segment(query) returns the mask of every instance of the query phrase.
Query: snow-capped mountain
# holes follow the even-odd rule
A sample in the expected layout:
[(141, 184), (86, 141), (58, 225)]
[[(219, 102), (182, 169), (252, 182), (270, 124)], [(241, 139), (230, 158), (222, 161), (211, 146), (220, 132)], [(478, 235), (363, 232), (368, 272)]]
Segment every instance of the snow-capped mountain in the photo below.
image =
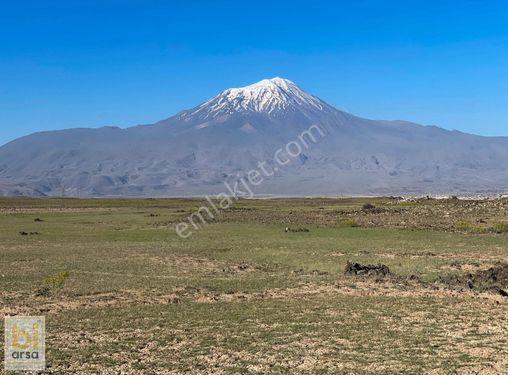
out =
[(207, 120), (244, 111), (263, 113), (275, 116), (283, 116), (293, 112), (303, 112), (330, 111), (331, 107), (316, 97), (305, 92), (292, 82), (286, 79), (277, 77), (270, 79), (266, 79), (251, 85), (240, 88), (232, 88), (226, 90), (197, 107), (194, 111), (183, 113), (182, 119), (188, 116), (196, 116), (202, 120)]
[(508, 137), (483, 137), (400, 121), (375, 121), (363, 119), (336, 109), (285, 79), (273, 77), (245, 87), (228, 89), (199, 105), (155, 124), (126, 128), (75, 129), (38, 133), (18, 139), (0, 148), (0, 194), (90, 196), (108, 195), (153, 196), (174, 196), (212, 194), (225, 191), (224, 183), (235, 181), (263, 162), (274, 168), (274, 156), (278, 150), (295, 141), (314, 124), (324, 131), (318, 142), (302, 149), (296, 158), (253, 190), (258, 194), (300, 195), (442, 193), (506, 192), (508, 185)]

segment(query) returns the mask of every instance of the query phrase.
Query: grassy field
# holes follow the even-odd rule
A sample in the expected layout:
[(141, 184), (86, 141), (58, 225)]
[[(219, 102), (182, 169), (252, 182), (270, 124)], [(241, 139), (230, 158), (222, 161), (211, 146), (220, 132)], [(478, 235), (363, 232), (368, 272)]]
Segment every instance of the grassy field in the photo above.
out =
[[(444, 281), (469, 275), (508, 261), (508, 234), (503, 228), (508, 219), (508, 201), (481, 202), (435, 201), (402, 202), (392, 199), (274, 199), (241, 201), (184, 240), (176, 235), (174, 227), (204, 203), (197, 199), (52, 199), (0, 198), (0, 309), (3, 315), (46, 315), (48, 373), (96, 374), (334, 373), (368, 374), (372, 373), (495, 374), (508, 373), (508, 300), (493, 289), (478, 289)], [(388, 277), (344, 276), (346, 261), (387, 265), (393, 275)], [(286, 232), (284, 228), (309, 230)]]

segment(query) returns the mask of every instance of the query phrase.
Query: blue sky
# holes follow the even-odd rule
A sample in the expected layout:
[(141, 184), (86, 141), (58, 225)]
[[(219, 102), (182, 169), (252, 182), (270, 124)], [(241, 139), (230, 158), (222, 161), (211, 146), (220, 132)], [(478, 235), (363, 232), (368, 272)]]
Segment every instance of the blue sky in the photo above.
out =
[(1, 2), (0, 12), (0, 144), (36, 131), (74, 127), (127, 126), (154, 122), (197, 104), (228, 87), (237, 87), (275, 76), (286, 77), (336, 107), (367, 118), (384, 119), (402, 119), (485, 135), (508, 135), (508, 3), (504, 1), (419, 1), (232, 1), (95, 1), (48, 1)]

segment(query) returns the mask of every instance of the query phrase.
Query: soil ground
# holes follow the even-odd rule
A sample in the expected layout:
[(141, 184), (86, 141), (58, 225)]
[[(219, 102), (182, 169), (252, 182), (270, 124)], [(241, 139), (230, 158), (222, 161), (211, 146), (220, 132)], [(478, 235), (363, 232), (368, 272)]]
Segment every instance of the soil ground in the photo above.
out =
[[(219, 214), (185, 240), (176, 235), (174, 227), (207, 203), (198, 199), (48, 199), (0, 198), (0, 314), (5, 315), (46, 315), (48, 373), (91, 374), (224, 374), (241, 373), (420, 374), (508, 374), (508, 298), (501, 293), (508, 290), (508, 199), (474, 201), (425, 199), (408, 201), (393, 198), (241, 200)], [(349, 261), (351, 272), (344, 272)]]

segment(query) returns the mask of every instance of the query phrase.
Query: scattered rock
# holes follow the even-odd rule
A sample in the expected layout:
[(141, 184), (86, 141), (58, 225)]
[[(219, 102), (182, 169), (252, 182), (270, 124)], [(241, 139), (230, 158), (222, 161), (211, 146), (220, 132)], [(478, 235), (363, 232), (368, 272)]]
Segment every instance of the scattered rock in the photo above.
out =
[(499, 263), (489, 268), (472, 273), (459, 275), (455, 274), (448, 275), (440, 278), (442, 283), (454, 286), (467, 286), (468, 289), (482, 291), (491, 291), (496, 292), (503, 296), (508, 297), (508, 293), (504, 289), (508, 288), (508, 263)]
[(248, 269), (250, 267), (246, 264), (240, 264), (238, 267), (238, 268), (240, 271), (244, 271)]
[(508, 263), (499, 263), (486, 270), (480, 271), (471, 276), (474, 283), (495, 284), (501, 287), (508, 287)]
[(328, 275), (329, 273), (325, 271), (316, 270), (312, 270), (311, 273), (312, 275), (316, 275), (321, 276)]
[(309, 229), (305, 228), (292, 228), (286, 227), (285, 230), (286, 233), (291, 232), (293, 233), (298, 232), (309, 232)]
[(37, 232), (30, 232), (20, 231), (19, 234), (23, 236), (34, 235), (38, 235), (41, 233)]
[(413, 274), (409, 275), (407, 277), (408, 282), (409, 281), (421, 281), (419, 277)]
[(354, 275), (359, 276), (363, 275), (368, 276), (388, 276), (392, 274), (389, 269), (386, 265), (382, 264), (372, 265), (363, 265), (359, 263), (350, 262), (348, 261), (345, 267), (344, 272), (345, 275)]
[(40, 288), (35, 291), (35, 296), (42, 297), (47, 297), (51, 295), (51, 291), (49, 287), (47, 286), (41, 286)]

